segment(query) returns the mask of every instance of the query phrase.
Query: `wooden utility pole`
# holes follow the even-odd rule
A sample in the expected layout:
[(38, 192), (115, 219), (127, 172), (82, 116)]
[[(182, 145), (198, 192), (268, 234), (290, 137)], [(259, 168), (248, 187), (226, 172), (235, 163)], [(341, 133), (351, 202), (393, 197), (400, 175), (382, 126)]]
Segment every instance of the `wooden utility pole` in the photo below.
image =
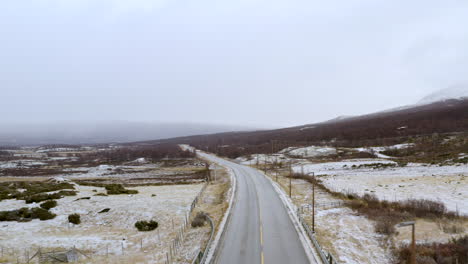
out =
[(213, 171), (214, 175), (214, 180), (216, 183), (216, 166)]
[(411, 260), (411, 264), (416, 264), (416, 246), (415, 239), (416, 241), (415, 236), (415, 224), (413, 224), (412, 227), (412, 246), (411, 244), (412, 249)]
[(206, 172), (206, 176), (207, 182), (210, 182), (210, 166), (208, 162), (206, 163), (205, 164)]
[(312, 230), (315, 234), (315, 183), (312, 183)]
[(291, 199), (292, 193), (292, 164), (290, 160), (289, 167), (289, 196)]
[(416, 222), (414, 221), (409, 221), (407, 222), (403, 222), (397, 225), (397, 227), (401, 227), (412, 226), (412, 234), (411, 249), (410, 264), (416, 264), (416, 245), (415, 230), (415, 226)]

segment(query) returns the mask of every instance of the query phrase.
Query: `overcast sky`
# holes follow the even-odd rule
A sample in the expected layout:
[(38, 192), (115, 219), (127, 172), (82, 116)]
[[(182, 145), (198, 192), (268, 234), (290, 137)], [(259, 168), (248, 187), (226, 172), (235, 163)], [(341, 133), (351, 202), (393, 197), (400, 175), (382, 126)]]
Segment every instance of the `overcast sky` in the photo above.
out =
[(0, 122), (94, 121), (109, 120), (196, 122), (271, 127), (305, 124), (345, 115), (362, 114), (413, 103), (433, 91), (468, 81), (468, 1), (430, 0), (222, 0), (14, 0), (0, 2)]

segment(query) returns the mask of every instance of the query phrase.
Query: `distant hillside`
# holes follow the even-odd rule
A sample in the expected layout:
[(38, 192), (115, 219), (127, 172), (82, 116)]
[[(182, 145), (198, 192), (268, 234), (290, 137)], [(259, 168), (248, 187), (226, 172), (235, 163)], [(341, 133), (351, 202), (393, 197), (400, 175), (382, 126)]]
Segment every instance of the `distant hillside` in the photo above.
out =
[(457, 86), (452, 86), (435, 92), (423, 98), (419, 103), (420, 105), (443, 101), (445, 100), (458, 99), (468, 99), (468, 85), (455, 85)]
[(402, 139), (411, 136), (436, 133), (461, 132), (468, 131), (468, 100), (451, 99), (418, 106), (408, 107), (398, 110), (383, 112), (356, 117), (335, 120), (321, 123), (274, 130), (250, 132), (237, 132), (177, 138), (163, 141), (165, 142), (184, 143), (193, 145), (206, 150), (233, 157), (254, 153), (267, 153), (287, 146), (311, 144), (337, 144), (350, 146), (368, 144), (387, 144), (396, 143)]
[(120, 121), (116, 122), (88, 123), (75, 123), (69, 122), (38, 124), (2, 124), (2, 128), (0, 131), (0, 145), (32, 145), (55, 144), (91, 144), (102, 143), (125, 142), (167, 138), (203, 134), (218, 133), (228, 131), (240, 131), (248, 128), (242, 127), (188, 123), (157, 123), (127, 122)]

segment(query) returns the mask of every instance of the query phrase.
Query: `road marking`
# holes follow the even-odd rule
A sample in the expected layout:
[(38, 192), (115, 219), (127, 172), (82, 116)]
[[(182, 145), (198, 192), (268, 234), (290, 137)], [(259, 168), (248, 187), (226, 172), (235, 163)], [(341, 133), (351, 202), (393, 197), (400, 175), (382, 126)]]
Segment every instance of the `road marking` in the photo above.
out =
[(263, 249), (263, 235), (262, 224), (260, 227), (260, 239), (262, 247)]
[(258, 206), (259, 224), (260, 238), (261, 260), (261, 264), (264, 264), (264, 255), (263, 238), (263, 226), (262, 215), (262, 211), (260, 205), (260, 201), (258, 195), (258, 191), (256, 191), (255, 194), (256, 194), (256, 198)]
[(263, 244), (264, 246), (263, 235), (263, 229), (262, 212), (260, 206), (259, 208), (259, 213), (260, 229), (260, 235), (261, 251), (261, 264), (264, 264), (264, 251)]

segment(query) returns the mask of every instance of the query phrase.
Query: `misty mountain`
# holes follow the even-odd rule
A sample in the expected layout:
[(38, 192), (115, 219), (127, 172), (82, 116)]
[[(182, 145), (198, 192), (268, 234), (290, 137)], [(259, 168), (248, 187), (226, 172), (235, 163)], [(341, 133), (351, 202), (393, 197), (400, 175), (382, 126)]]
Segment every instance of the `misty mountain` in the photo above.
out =
[(428, 104), (441, 101), (453, 99), (458, 99), (456, 100), (464, 99), (468, 99), (468, 85), (455, 85), (457, 86), (452, 86), (445, 89), (442, 89), (431, 94), (430, 94), (419, 101), (419, 104)]
[(435, 102), (402, 107), (365, 115), (335, 119), (319, 123), (279, 129), (245, 132), (237, 132), (200, 136), (194, 136), (158, 141), (156, 142), (179, 143), (185, 143), (223, 155), (231, 157), (255, 153), (268, 153), (273, 147), (283, 148), (296, 145), (309, 145), (333, 143), (352, 146), (365, 145), (384, 145), (392, 143), (396, 144), (410, 137), (421, 135), (430, 135), (434, 133), (456, 133), (468, 131), (468, 99), (464, 95), (465, 89), (444, 89), (425, 99), (436, 100)]
[(61, 122), (41, 124), (2, 124), (2, 128), (0, 131), (0, 145), (30, 145), (53, 144), (89, 144), (119, 142), (125, 142), (168, 138), (204, 134), (209, 134), (230, 131), (237, 131), (248, 130), (247, 127), (207, 124), (185, 123), (155, 123), (133, 122), (115, 121), (117, 122), (86, 123), (84, 122), (77, 123), (67, 122)]
[[(456, 85), (452, 86), (442, 89), (436, 91), (424, 97), (420, 100), (414, 104), (402, 106), (381, 111), (369, 115), (375, 115), (380, 114), (391, 113), (419, 107), (421, 106), (434, 104), (437, 103), (443, 103), (444, 101), (457, 100), (468, 100), (468, 85), (464, 84), (465, 85)], [(354, 118), (358, 118), (361, 116), (353, 116), (344, 115), (322, 122), (325, 123), (329, 123), (338, 122)], [(367, 114), (363, 116), (368, 116)]]

